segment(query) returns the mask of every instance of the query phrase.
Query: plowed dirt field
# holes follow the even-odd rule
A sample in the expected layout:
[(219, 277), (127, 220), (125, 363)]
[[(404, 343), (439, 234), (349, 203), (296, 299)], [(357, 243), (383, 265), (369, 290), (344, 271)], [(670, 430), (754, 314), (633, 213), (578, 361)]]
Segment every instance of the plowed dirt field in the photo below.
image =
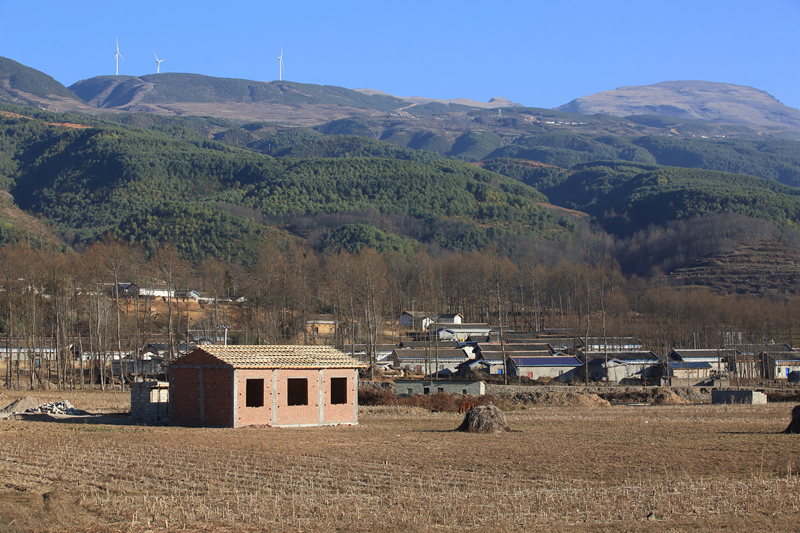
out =
[[(90, 421), (35, 419), (0, 420), (0, 531), (344, 531), (397, 532), (434, 531), (796, 531), (800, 500), (800, 435), (780, 434), (789, 422), (792, 403), (755, 406), (667, 405), (660, 406), (566, 407), (537, 406), (505, 413), (513, 432), (488, 435), (455, 433), (462, 417), (454, 413), (431, 413), (420, 408), (362, 407), (359, 426), (297, 429), (240, 428), (226, 429), (138, 426), (117, 415)], [(59, 393), (78, 408), (98, 412), (103, 395)], [(37, 392), (36, 396), (47, 402), (58, 392)], [(16, 397), (6, 395), (0, 408)], [(110, 404), (116, 410), (119, 395)]]

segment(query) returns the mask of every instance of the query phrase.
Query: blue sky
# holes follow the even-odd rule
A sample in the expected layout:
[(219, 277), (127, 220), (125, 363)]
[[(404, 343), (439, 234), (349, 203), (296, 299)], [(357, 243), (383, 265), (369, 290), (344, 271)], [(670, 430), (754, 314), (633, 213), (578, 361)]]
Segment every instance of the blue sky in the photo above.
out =
[(214, 76), (269, 81), (278, 79), (278, 55), (283, 48), (286, 79), (297, 82), (377, 89), (395, 95), (452, 99), (462, 97), (482, 101), (498, 95), (531, 107), (556, 107), (575, 98), (623, 86), (651, 84), (671, 80), (703, 80), (748, 85), (768, 92), (787, 105), (800, 109), (800, 0), (627, 0), (497, 1), (493, 2), (416, 0), (402, 2), (332, 1), (143, 1), (135, 2), (0, 0), (0, 54), (50, 75), (67, 86), (93, 76), (114, 74), (115, 37), (120, 41), (120, 74), (137, 75), (156, 73), (154, 51), (163, 59), (162, 72), (189, 72)]

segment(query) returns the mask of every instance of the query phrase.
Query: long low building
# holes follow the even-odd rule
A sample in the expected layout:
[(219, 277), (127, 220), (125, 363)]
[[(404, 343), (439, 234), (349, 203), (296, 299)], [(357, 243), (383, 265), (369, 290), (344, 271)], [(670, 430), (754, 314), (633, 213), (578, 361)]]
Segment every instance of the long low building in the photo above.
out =
[(571, 375), (575, 374), (576, 369), (580, 369), (582, 362), (578, 357), (567, 355), (553, 355), (555, 356), (533, 357), (521, 357), (513, 356), (509, 357), (509, 371), (510, 375), (526, 377), (533, 379), (550, 378), (555, 379), (567, 375)]
[(441, 340), (456, 340), (462, 342), (472, 339), (484, 341), (488, 339), (492, 328), (488, 324), (482, 323), (461, 323), (459, 324), (436, 324), (438, 338)]
[(439, 393), (456, 394), (480, 396), (486, 394), (486, 384), (482, 381), (442, 381), (420, 380), (401, 380), (395, 382), (395, 394), (402, 396), (409, 396), (415, 394), (432, 394)]
[(265, 425), (281, 427), (337, 425), (354, 425), (358, 423), (358, 369), (367, 365), (329, 346), (203, 346), (172, 362), (169, 375), (169, 401), (170, 423), (180, 425), (234, 427), (253, 425)]

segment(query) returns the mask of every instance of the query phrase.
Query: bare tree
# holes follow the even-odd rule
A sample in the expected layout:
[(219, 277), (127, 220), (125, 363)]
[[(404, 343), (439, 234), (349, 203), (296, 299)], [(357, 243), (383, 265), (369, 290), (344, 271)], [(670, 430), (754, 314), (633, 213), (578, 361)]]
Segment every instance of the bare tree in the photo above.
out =
[(169, 361), (175, 358), (176, 354), (176, 349), (175, 324), (173, 316), (173, 301), (177, 292), (177, 286), (184, 264), (175, 247), (171, 245), (165, 245), (156, 250), (152, 258), (154, 269), (161, 276), (167, 287), (167, 337), (168, 341), (167, 352), (167, 360)]

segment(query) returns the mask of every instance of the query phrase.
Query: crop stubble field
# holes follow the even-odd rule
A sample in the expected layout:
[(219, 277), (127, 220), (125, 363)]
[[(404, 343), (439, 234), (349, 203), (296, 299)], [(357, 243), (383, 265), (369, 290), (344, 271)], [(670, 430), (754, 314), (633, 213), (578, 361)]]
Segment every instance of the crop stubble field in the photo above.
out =
[[(289, 429), (253, 428), (229, 429), (188, 428), (23, 420), (0, 420), (0, 531), (180, 531), (571, 531), (796, 530), (800, 499), (800, 436), (779, 434), (787, 425), (792, 404), (752, 406), (537, 407), (506, 413), (514, 433), (487, 435), (454, 433), (462, 417), (452, 413), (433, 413), (417, 408), (362, 407), (360, 427)], [(100, 411), (124, 410), (124, 395), (48, 393), (37, 396), (44, 401), (68, 398), (76, 407)]]

